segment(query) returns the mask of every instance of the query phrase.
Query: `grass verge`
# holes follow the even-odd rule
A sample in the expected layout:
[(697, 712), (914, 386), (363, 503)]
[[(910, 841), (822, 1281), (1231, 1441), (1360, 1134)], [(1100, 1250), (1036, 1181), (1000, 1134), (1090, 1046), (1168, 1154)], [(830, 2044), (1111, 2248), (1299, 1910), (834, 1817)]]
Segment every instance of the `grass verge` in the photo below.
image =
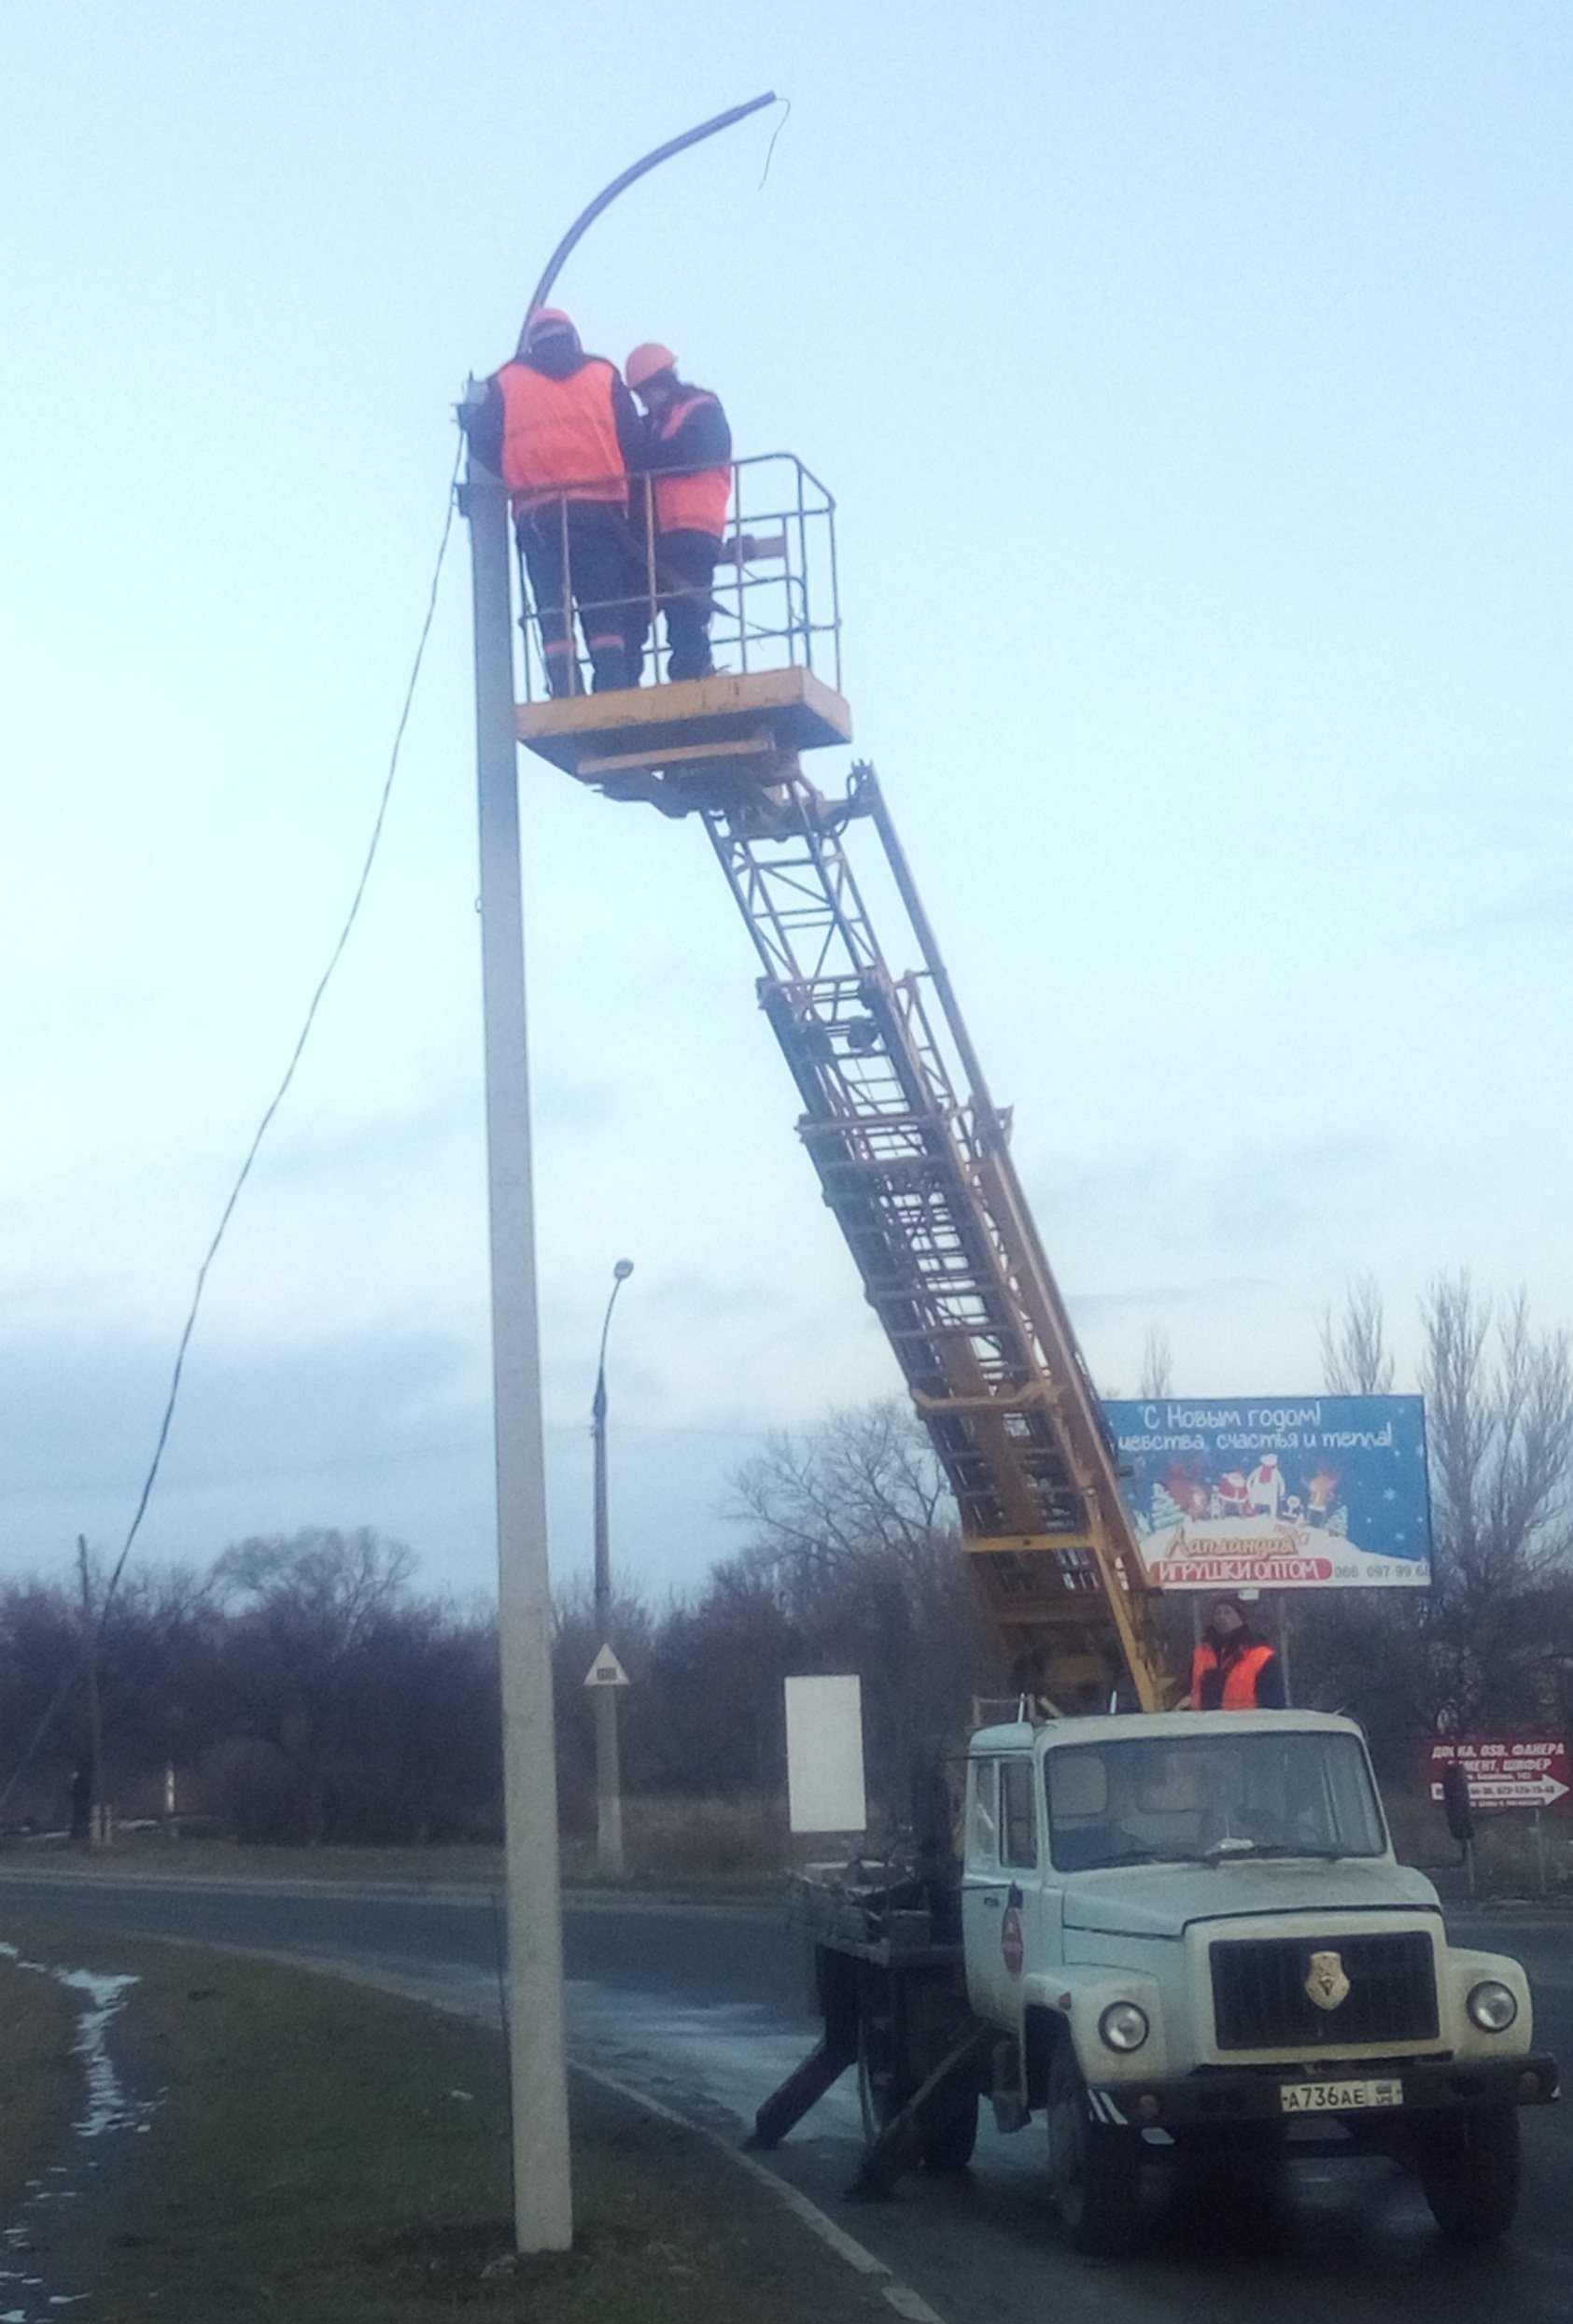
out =
[[(574, 2092), (575, 2249), (498, 2276), (483, 2272), (511, 2249), (508, 2118), (500, 2044), (489, 2033), (334, 1979), (228, 1956), (59, 1929), (28, 1933), (37, 1955), (137, 1976), (112, 2044), (134, 2087), (163, 2092), (147, 2134), (105, 2156), (98, 2248), (77, 2253), (97, 2324), (157, 2316), (172, 2324), (431, 2324), (456, 2317), (494, 2324), (796, 2324), (809, 2316), (836, 2324), (888, 2314), (877, 2289), (816, 2243), (766, 2190), (719, 2159), (711, 2145), (580, 2078)], [(94, 2223), (81, 2205), (71, 2224), (91, 2237)]]
[(63, 1989), (49, 1978), (0, 1954), (0, 2216), (9, 2217), (19, 2205), (28, 2179), (37, 2175), (65, 2141), (77, 2092), (77, 2074), (69, 2053), (77, 2021), (76, 2007)]
[[(7, 1874), (110, 1880), (131, 1877), (386, 1884), (417, 1888), (501, 1888), (505, 1865), (500, 1848), (462, 1845), (426, 1848), (327, 1847), (319, 1849), (250, 1846), (208, 1839), (175, 1843), (141, 1836), (91, 1854), (67, 1846), (17, 1845), (0, 1849), (0, 1890)], [(769, 1901), (781, 1895), (786, 1876), (780, 1869), (695, 1868), (680, 1856), (667, 1868), (645, 1867), (625, 1880), (605, 1880), (597, 1872), (594, 1843), (570, 1838), (564, 1841), (562, 1869), (565, 1881), (575, 1889), (719, 1901)]]

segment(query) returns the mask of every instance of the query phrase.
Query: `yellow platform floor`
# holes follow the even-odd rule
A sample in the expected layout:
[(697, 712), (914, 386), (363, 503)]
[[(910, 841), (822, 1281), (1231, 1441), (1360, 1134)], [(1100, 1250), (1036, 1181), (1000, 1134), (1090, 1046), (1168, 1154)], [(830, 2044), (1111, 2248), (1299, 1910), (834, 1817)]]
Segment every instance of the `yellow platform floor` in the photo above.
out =
[(623, 793), (641, 777), (685, 773), (756, 781), (768, 777), (780, 761), (807, 749), (847, 743), (851, 739), (850, 710), (843, 697), (805, 668), (789, 668), (561, 698), (517, 707), (519, 741), (561, 769), (597, 786)]

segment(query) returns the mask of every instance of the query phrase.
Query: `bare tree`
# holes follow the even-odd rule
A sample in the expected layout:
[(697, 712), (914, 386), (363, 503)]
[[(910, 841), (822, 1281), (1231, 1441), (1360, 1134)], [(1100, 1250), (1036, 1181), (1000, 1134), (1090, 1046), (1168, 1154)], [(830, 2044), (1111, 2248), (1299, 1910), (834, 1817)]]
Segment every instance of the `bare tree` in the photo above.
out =
[(1464, 1273), (1434, 1281), (1421, 1304), (1426, 1338), (1423, 1382), (1426, 1397), (1433, 1493), (1435, 1583), (1426, 1626), (1437, 1712), (1464, 1729), (1531, 1715), (1546, 1707), (1561, 1660), (1540, 1599), (1573, 1565), (1573, 1351), (1566, 1331), (1536, 1332), (1523, 1290), (1496, 1308)]
[(1326, 1391), (1334, 1395), (1383, 1395), (1391, 1392), (1394, 1376), (1394, 1359), (1386, 1347), (1383, 1301), (1375, 1276), (1367, 1274), (1347, 1284), (1343, 1314), (1336, 1320), (1330, 1307), (1324, 1308), (1318, 1327)]
[(1154, 1324), (1148, 1327), (1145, 1341), (1137, 1393), (1144, 1400), (1167, 1398), (1173, 1394), (1172, 1373), (1172, 1352), (1168, 1334), (1161, 1326)]
[(238, 1724), (291, 1768), (301, 1790), (302, 1835), (314, 1846), (327, 1836), (330, 1780), (333, 1768), (354, 1751), (359, 1707), (353, 1681), (358, 1660), (386, 1616), (400, 1606), (414, 1564), (410, 1551), (364, 1528), (347, 1534), (330, 1529), (307, 1529), (288, 1538), (251, 1538), (229, 1549), (212, 1569), (215, 1596), (225, 1613), (225, 1676)]
[(872, 1781), (899, 1813), (914, 1753), (963, 1729), (972, 1695), (994, 1684), (990, 1655), (943, 1480), (924, 1431), (906, 1407), (887, 1402), (830, 1415), (822, 1426), (798, 1439), (779, 1437), (735, 1479), (734, 1513), (752, 1535), (729, 1585), (734, 1599), (751, 1576), (765, 1583), (784, 1622), (798, 1671), (855, 1671), (862, 1677)]

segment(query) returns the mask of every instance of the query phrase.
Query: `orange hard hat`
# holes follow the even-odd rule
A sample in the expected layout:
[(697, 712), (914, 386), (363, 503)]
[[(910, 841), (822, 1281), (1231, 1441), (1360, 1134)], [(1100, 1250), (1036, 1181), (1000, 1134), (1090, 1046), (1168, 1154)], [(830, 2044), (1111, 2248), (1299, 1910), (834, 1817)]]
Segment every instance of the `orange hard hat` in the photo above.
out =
[(577, 332), (570, 317), (562, 310), (551, 307), (543, 307), (535, 310), (527, 317), (518, 343), (522, 350), (549, 336), (565, 334), (577, 338)]
[(642, 343), (628, 355), (625, 367), (625, 378), (629, 389), (638, 389), (663, 371), (676, 371), (677, 358), (672, 351), (659, 343)]

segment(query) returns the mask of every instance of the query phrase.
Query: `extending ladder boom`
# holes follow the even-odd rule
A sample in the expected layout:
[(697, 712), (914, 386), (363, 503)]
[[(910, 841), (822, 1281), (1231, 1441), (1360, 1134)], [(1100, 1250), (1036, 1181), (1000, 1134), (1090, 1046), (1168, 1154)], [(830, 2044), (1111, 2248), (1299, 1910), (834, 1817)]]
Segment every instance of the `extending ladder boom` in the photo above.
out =
[[(1164, 1708), (1172, 1694), (1101, 1408), (1012, 1162), (1005, 1119), (992, 1101), (872, 768), (855, 768), (846, 800), (829, 807), (794, 769), (764, 814), (709, 806), (703, 820), (764, 966), (758, 993), (804, 1103), (799, 1130), (956, 1497), (965, 1550), (1008, 1660), (1012, 1689), (1047, 1697), (1060, 1711), (1106, 1708), (1115, 1694), (1145, 1709)], [(853, 825), (871, 823), (906, 915), (916, 965), (893, 971), (867, 912), (846, 843)]]

